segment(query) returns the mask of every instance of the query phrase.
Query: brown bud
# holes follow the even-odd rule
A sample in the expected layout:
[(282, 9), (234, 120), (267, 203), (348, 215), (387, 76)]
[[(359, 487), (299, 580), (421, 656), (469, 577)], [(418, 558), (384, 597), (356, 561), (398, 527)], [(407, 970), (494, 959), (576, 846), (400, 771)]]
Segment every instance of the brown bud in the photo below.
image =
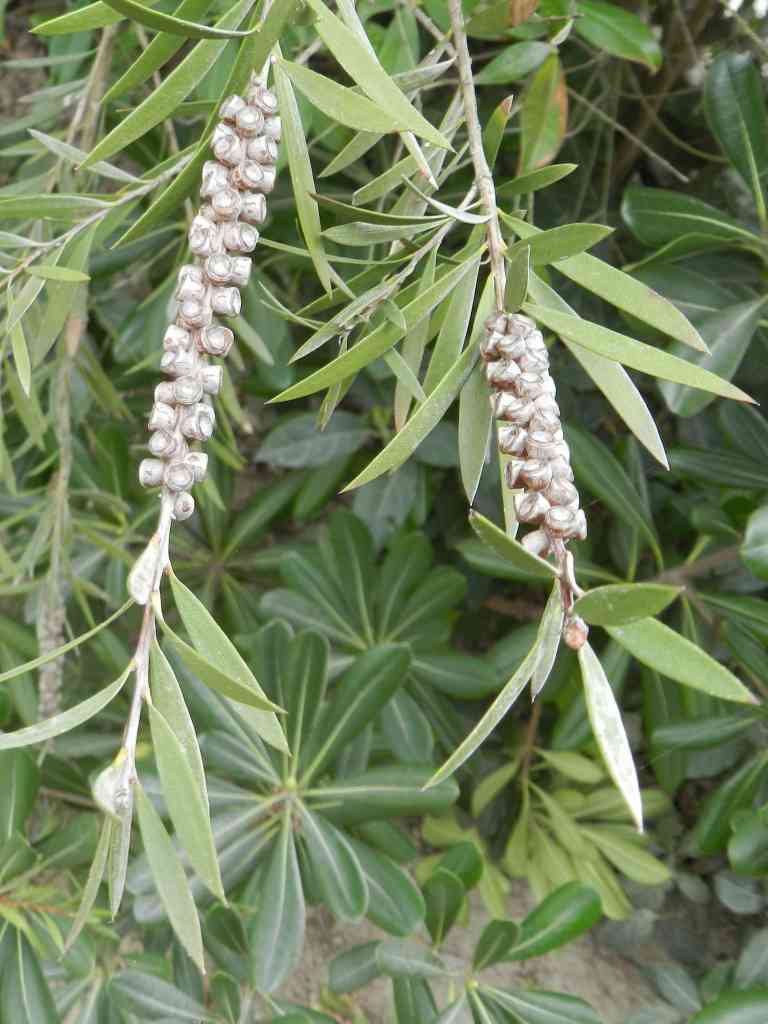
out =
[(574, 650), (580, 650), (587, 641), (589, 632), (586, 624), (583, 619), (578, 616), (572, 616), (566, 623), (563, 632), (563, 637), (564, 641), (568, 647)]

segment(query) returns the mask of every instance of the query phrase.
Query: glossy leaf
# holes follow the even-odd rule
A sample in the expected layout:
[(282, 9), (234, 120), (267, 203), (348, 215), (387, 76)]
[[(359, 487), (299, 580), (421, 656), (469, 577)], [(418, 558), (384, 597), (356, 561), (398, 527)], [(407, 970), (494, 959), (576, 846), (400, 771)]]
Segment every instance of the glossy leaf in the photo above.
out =
[[(630, 185), (625, 192), (622, 207), (622, 215), (629, 228), (642, 243), (650, 247), (658, 247), (686, 238), (690, 238), (689, 251), (704, 247), (718, 248), (728, 244), (754, 244), (757, 238), (735, 220), (704, 201), (681, 192)], [(678, 255), (686, 250), (678, 249)]]
[(521, 960), (542, 955), (560, 947), (592, 927), (601, 917), (600, 900), (593, 888), (572, 882), (560, 887), (540, 903), (521, 923), (518, 941), (506, 955), (505, 960)]
[(425, 923), (434, 947), (440, 946), (455, 922), (464, 904), (465, 892), (462, 882), (454, 873), (439, 865), (436, 870), (424, 884), (422, 888), (426, 908)]
[(473, 965), (475, 969), (479, 970), (505, 960), (510, 950), (514, 948), (519, 938), (519, 926), (511, 921), (495, 919), (488, 922), (478, 940), (473, 956)]
[(345, 920), (357, 920), (365, 914), (368, 906), (368, 888), (362, 869), (354, 851), (344, 834), (320, 817), (303, 807), (301, 812), (302, 828), (301, 834), (306, 845), (307, 855), (312, 868), (313, 879), (327, 904), (335, 914)]
[(651, 28), (635, 14), (615, 4), (598, 0), (579, 0), (577, 5), (580, 16), (575, 19), (575, 31), (594, 46), (614, 56), (643, 64), (652, 71), (658, 71), (662, 62), (662, 52), (658, 41)]
[(599, 224), (573, 223), (532, 234), (511, 246), (508, 252), (510, 258), (514, 258), (515, 254), (522, 249), (529, 249), (531, 262), (535, 265), (544, 265), (575, 257), (597, 244), (613, 232), (612, 228)]
[(353, 825), (368, 821), (406, 815), (444, 813), (457, 798), (458, 788), (453, 780), (447, 780), (429, 789), (424, 788), (432, 770), (430, 765), (395, 765), (369, 769), (349, 780), (339, 780), (311, 790), (312, 800), (324, 807), (323, 815), (337, 825)]
[(600, 1019), (592, 1008), (581, 999), (558, 993), (516, 989), (512, 990), (501, 990), (497, 988), (482, 986), (481, 992), (488, 995), (497, 1005), (514, 1015), (513, 1019), (523, 1024), (600, 1024)]
[(0, 776), (4, 780), (0, 792), (0, 841), (8, 840), (16, 832), (23, 832), (26, 821), (34, 806), (40, 783), (40, 774), (36, 763), (27, 752), (18, 750), (0, 751)]
[(637, 584), (616, 584), (603, 586), (587, 592), (574, 603), (574, 613), (581, 616), (591, 625), (622, 625), (644, 618), (656, 616), (665, 610), (681, 593), (681, 588), (667, 585), (648, 583)]
[(538, 41), (527, 41), (506, 46), (474, 76), (476, 85), (500, 85), (520, 80), (539, 67), (553, 52), (552, 45)]

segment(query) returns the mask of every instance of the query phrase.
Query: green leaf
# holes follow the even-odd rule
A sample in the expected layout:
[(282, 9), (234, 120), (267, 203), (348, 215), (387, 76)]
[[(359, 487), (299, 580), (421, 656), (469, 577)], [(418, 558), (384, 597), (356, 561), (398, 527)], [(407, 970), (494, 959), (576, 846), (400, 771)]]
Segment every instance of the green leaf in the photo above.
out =
[[(307, 396), (349, 377), (384, 354), (396, 344), (404, 332), (402, 328), (387, 320), (368, 333), (346, 352), (275, 397), (271, 402), (281, 402)], [(433, 285), (421, 292), (402, 308), (406, 323), (406, 333), (416, 328), (457, 285), (464, 275), (472, 269), (473, 259), (467, 259), (457, 267), (446, 267)]]
[(344, 410), (338, 410), (324, 430), (320, 431), (317, 425), (317, 416), (313, 413), (302, 413), (297, 416), (281, 418), (276, 425), (266, 436), (256, 454), (256, 459), (274, 468), (294, 469), (324, 465), (332, 460), (360, 449), (371, 438), (372, 433), (362, 418)]
[[(145, 100), (113, 128), (94, 148), (80, 167), (84, 169), (119, 152), (141, 137), (166, 118), (171, 117), (179, 105), (201, 81), (227, 45), (228, 39), (206, 39), (197, 43), (189, 53)], [(239, 0), (215, 23), (218, 29), (234, 29), (247, 14), (253, 0)]]
[(571, 315), (555, 311), (529, 302), (525, 304), (524, 311), (570, 341), (606, 358), (616, 361), (641, 372), (733, 399), (753, 403), (752, 399), (738, 388), (704, 369), (688, 363), (684, 360), (612, 330)]
[(379, 943), (376, 953), (379, 968), (382, 972), (395, 978), (423, 978), (444, 976), (447, 972), (440, 957), (429, 949), (413, 941), (403, 940), (393, 940)]
[[(496, 190), (497, 198), (504, 199), (528, 194), (549, 186), (573, 173), (577, 168), (578, 164), (564, 163), (562, 164), (554, 164), (520, 175), (509, 181), (499, 185)], [(534, 229), (533, 225), (525, 224), (532, 235), (541, 229)]]
[[(470, 272), (463, 277), (447, 300), (444, 320), (434, 344), (424, 380), (424, 392), (429, 396), (448, 372), (464, 347), (473, 307), (479, 266), (479, 260), (473, 262)], [(470, 345), (480, 337), (485, 325), (475, 317), (471, 337)]]
[(471, 346), (464, 350), (431, 393), (415, 410), (405, 425), (376, 457), (344, 488), (343, 492), (362, 486), (387, 472), (392, 472), (402, 465), (441, 420), (468, 378), (479, 355), (478, 349)]
[(662, 885), (669, 881), (671, 875), (668, 867), (641, 847), (636, 841), (637, 835), (628, 827), (612, 825), (582, 826), (581, 830), (584, 837), (592, 842), (600, 851), (622, 874), (641, 885)]
[(555, 566), (530, 552), (493, 523), (478, 512), (471, 510), (469, 514), (469, 524), (480, 539), (499, 555), (503, 559), (509, 562), (527, 575), (542, 579), (549, 579), (558, 574)]
[(398, 690), (380, 712), (380, 728), (391, 751), (399, 761), (407, 763), (423, 763), (431, 759), (433, 750), (434, 740), (429, 720), (414, 699), (404, 690)]
[[(25, 395), (30, 396), (31, 380), (31, 366), (29, 352), (21, 322), (17, 321), (10, 329), (9, 333), (14, 361), (18, 378)], [(12, 310), (12, 302), (9, 284), (9, 297), (8, 308)]]
[(477, 85), (500, 85), (523, 79), (531, 72), (536, 70), (554, 51), (550, 44), (538, 41), (528, 41), (505, 46), (500, 53), (487, 64), (474, 76)]
[(577, 5), (579, 14), (574, 23), (576, 32), (594, 46), (614, 56), (643, 64), (654, 72), (660, 68), (662, 61), (662, 51), (658, 40), (650, 27), (635, 14), (615, 4), (596, 0), (579, 0)]
[(251, 34), (256, 30), (242, 31), (211, 27), (153, 10), (143, 3), (139, 3), (134, 0), (103, 0), (107, 5), (122, 15), (152, 30), (181, 36), (187, 39), (227, 39), (243, 37)]
[(97, 897), (99, 888), (105, 873), (112, 835), (113, 823), (111, 817), (105, 816), (102, 821), (99, 839), (82, 893), (78, 909), (68, 934), (64, 951), (67, 952), (73, 945), (87, 922)]
[(704, 85), (704, 104), (710, 126), (721, 148), (753, 193), (761, 220), (765, 221), (764, 180), (768, 170), (768, 132), (766, 128), (767, 115), (763, 84), (760, 73), (749, 53), (738, 53), (726, 50), (717, 56), (710, 67)]
[(212, 1021), (214, 1018), (208, 1014), (205, 1008), (188, 995), (156, 975), (142, 972), (134, 969), (129, 969), (116, 972), (109, 981), (108, 992), (116, 1007), (126, 1013), (133, 1015), (135, 1019), (146, 1021), (155, 1020), (173, 1020), (179, 1022), (187, 1021), (196, 1024), (201, 1021)]
[(768, 872), (768, 827), (757, 814), (751, 814), (745, 819), (740, 815), (733, 827), (733, 834), (728, 842), (727, 850), (729, 863), (736, 874), (754, 877), (764, 877)]
[[(366, 913), (369, 919), (380, 928), (392, 935), (404, 937), (412, 933), (425, 918), (425, 903), (421, 892), (409, 876), (393, 859), (350, 836), (348, 840), (362, 870), (369, 894), (369, 899)], [(375, 951), (372, 958), (375, 963)]]
[(768, 929), (764, 928), (753, 933), (743, 948), (737, 962), (734, 980), (737, 988), (749, 988), (758, 984), (765, 984), (768, 979)]
[(501, 990), (494, 987), (481, 986), (480, 992), (488, 997), (505, 1011), (513, 1015), (512, 1019), (521, 1024), (601, 1024), (600, 1019), (591, 1007), (581, 999), (559, 993), (545, 992), (518, 989), (514, 990)]
[(39, 218), (55, 220), (72, 221), (109, 206), (109, 201), (101, 198), (78, 195), (68, 195), (61, 192), (43, 195), (22, 195), (0, 199), (0, 221), (8, 219), (35, 219)]
[(653, 742), (661, 747), (700, 750), (719, 745), (747, 731), (754, 724), (755, 716), (746, 712), (727, 715), (717, 714), (710, 717), (698, 717), (692, 720), (683, 719), (667, 721), (664, 725), (654, 726), (652, 734)]
[(332, 992), (339, 994), (345, 994), (356, 990), (368, 984), (380, 975), (380, 971), (376, 957), (378, 942), (372, 941), (351, 948), (337, 955), (331, 962), (329, 968), (329, 986)]
[(541, 65), (530, 83), (521, 111), (521, 146), (519, 168), (519, 174), (530, 173), (554, 159), (563, 141), (567, 124), (568, 99), (563, 70), (557, 54), (553, 53)]
[(292, 829), (291, 811), (287, 808), (282, 817), (281, 829), (265, 872), (261, 898), (253, 921), (249, 929), (251, 957), (251, 981), (259, 991), (270, 993), (277, 989), (298, 963), (303, 945), (305, 924), (305, 903)]
[(121, 689), (133, 668), (132, 662), (115, 681), (96, 694), (65, 711), (27, 727), (8, 733), (0, 733), (0, 751), (18, 748), (45, 741), (68, 732), (92, 718), (111, 702)]
[(508, 249), (508, 257), (513, 258), (522, 250), (529, 249), (531, 264), (544, 265), (574, 257), (597, 244), (612, 233), (614, 229), (603, 225), (587, 223), (573, 223), (532, 234), (522, 240), (515, 243)]
[(594, 785), (600, 782), (604, 776), (602, 769), (591, 759), (581, 754), (566, 750), (558, 751), (542, 749), (538, 753), (544, 761), (562, 775), (586, 785)]
[[(669, 468), (666, 456), (656, 423), (642, 396), (630, 377), (618, 362), (604, 358), (564, 339), (567, 348), (604, 395), (629, 428), (641, 442), (664, 467)], [(574, 313), (555, 291), (533, 272), (529, 280), (530, 294), (535, 301), (557, 310)]]
[(690, 1024), (762, 1024), (768, 1013), (768, 990), (758, 989), (753, 991), (743, 992), (727, 992), (717, 998), (690, 1020)]
[(700, 855), (709, 856), (720, 852), (725, 847), (731, 833), (731, 822), (736, 812), (750, 806), (766, 768), (766, 759), (764, 755), (758, 755), (749, 759), (707, 796), (700, 808), (697, 820), (691, 838), (693, 849)]
[(203, 946), (198, 915), (185, 874), (173, 845), (156, 810), (146, 795), (141, 785), (137, 782), (134, 787), (139, 825), (145, 850), (160, 899), (176, 935), (193, 961), (201, 972), (205, 973)]
[(562, 596), (560, 581), (556, 580), (553, 586), (538, 628), (537, 641), (538, 654), (536, 664), (531, 679), (531, 697), (533, 701), (545, 684), (552, 670), (558, 652), (563, 629), (564, 615)]
[(483, 930), (478, 940), (473, 956), (473, 966), (477, 971), (506, 959), (509, 952), (517, 944), (519, 937), (519, 928), (517, 924), (511, 921), (495, 919), (490, 921)]
[(465, 890), (460, 878), (445, 868), (439, 866), (422, 887), (426, 909), (425, 924), (432, 940), (433, 947), (440, 947), (461, 911), (464, 904)]
[(389, 644), (376, 647), (362, 654), (344, 675), (336, 689), (333, 699), (323, 713), (307, 745), (303, 761), (308, 765), (303, 774), (303, 783), (318, 774), (338, 752), (342, 745), (356, 735), (379, 711), (404, 681), (410, 662), (410, 650), (405, 644)]
[(4, 1019), (22, 1024), (56, 1024), (61, 1019), (57, 1012), (37, 955), (21, 931), (13, 929), (10, 934), (10, 951), (5, 947), (6, 955), (3, 965), (3, 982), (0, 997), (0, 1008)]
[(9, 750), (0, 753), (0, 776), (4, 780), (0, 792), (0, 841), (8, 840), (16, 832), (23, 832), (25, 823), (31, 812), (36, 799), (40, 783), (40, 774), (35, 762), (26, 752)]
[(768, 505), (765, 505), (753, 512), (748, 521), (740, 551), (742, 560), (749, 570), (757, 577), (764, 580), (768, 579)]
[(310, 70), (305, 66), (281, 60), (280, 64), (296, 87), (319, 109), (332, 120), (362, 131), (374, 131), (380, 133), (397, 132), (403, 130), (405, 126), (384, 109), (351, 89), (340, 85), (328, 78)]
[(67, 35), (74, 33), (84, 32), (114, 24), (122, 20), (120, 16), (104, 2), (98, 1), (48, 20), (30, 30), (35, 33), (44, 36)]
[(42, 278), (48, 280), (70, 282), (86, 282), (90, 280), (89, 275), (80, 271), (61, 266), (34, 264), (27, 269), (30, 276)]
[(507, 278), (504, 299), (504, 308), (508, 311), (518, 311), (527, 297), (531, 263), (532, 250), (530, 245), (514, 246), (514, 252), (510, 251), (508, 257)]
[(470, 506), (474, 500), (488, 453), (492, 424), (492, 410), (489, 400), (489, 392), (482, 363), (477, 363), (459, 395), (458, 436), (459, 460), (462, 483)]
[(755, 704), (756, 700), (750, 692), (731, 672), (690, 641), (655, 619), (649, 618), (628, 625), (607, 627), (608, 633), (639, 661), (663, 675), (680, 683), (724, 700)]
[(535, 670), (539, 655), (539, 646), (537, 641), (520, 664), (520, 665), (481, 719), (465, 739), (427, 783), (430, 788), (448, 777), (470, 757), (499, 723), (526, 686)]
[[(695, 251), (704, 244), (712, 249), (734, 243), (755, 245), (758, 241), (756, 236), (741, 226), (739, 222), (707, 203), (685, 193), (631, 185), (625, 191), (622, 206), (622, 217), (635, 236), (646, 246), (655, 248), (690, 237), (689, 251)], [(680, 254), (686, 250), (682, 248), (676, 251)]]
[[(186, 586), (171, 571), (170, 576), (172, 592), (182, 620), (195, 648), (206, 662), (215, 668), (218, 673), (232, 680), (241, 695), (234, 697), (260, 710), (249, 720), (258, 726), (261, 737), (278, 749), (287, 751), (287, 746), (282, 729), (272, 709), (276, 707), (266, 696), (253, 675), (250, 669), (232, 643), (204, 606)], [(178, 647), (177, 637), (173, 644)]]
[[(766, 299), (762, 298), (724, 307), (699, 319), (697, 325), (705, 342), (710, 346), (710, 352), (701, 354), (691, 354), (679, 346), (674, 346), (673, 353), (691, 363), (716, 374), (722, 379), (731, 380), (738, 370), (759, 324)], [(696, 415), (709, 405), (714, 397), (678, 384), (662, 384), (661, 390), (668, 407), (676, 416), (687, 417)]]
[(309, 5), (316, 17), (315, 28), (329, 50), (344, 69), (370, 99), (381, 108), (386, 110), (407, 129), (439, 147), (450, 149), (450, 143), (414, 107), (382, 67), (376, 57), (357, 35), (329, 10), (321, 0), (308, 0)]
[(583, 617), (589, 624), (602, 626), (627, 624), (641, 619), (658, 615), (668, 607), (682, 592), (681, 587), (649, 583), (606, 585), (587, 592), (574, 603), (573, 612)]
[(506, 955), (505, 960), (522, 960), (542, 955), (560, 947), (592, 927), (601, 917), (600, 899), (594, 890), (577, 882), (570, 882), (560, 887), (540, 903), (521, 923), (519, 939), (515, 945)]
[(586, 643), (578, 652), (586, 703), (592, 730), (611, 777), (624, 798), (639, 831), (643, 828), (643, 808), (635, 763), (623, 723), (619, 706), (600, 662), (590, 645)]
[[(599, 296), (616, 307), (697, 350), (705, 351), (706, 347), (697, 330), (673, 303), (641, 281), (588, 253), (582, 253), (558, 262), (556, 269), (577, 284)], [(539, 235), (540, 229), (517, 217), (505, 215), (505, 220), (523, 240)], [(541, 175), (558, 169), (556, 165), (533, 173)], [(574, 165), (559, 165), (566, 168)], [(498, 191), (503, 192), (505, 185)]]
[(302, 805), (301, 810), (301, 834), (306, 846), (308, 859), (312, 869), (312, 874), (323, 899), (335, 915), (345, 920), (353, 921), (359, 919), (367, 912), (369, 896), (367, 884), (361, 866), (353, 849), (343, 833), (319, 816), (315, 815)]
[(447, 1006), (430, 1024), (472, 1024), (473, 1019), (468, 1004), (466, 993), (463, 993), (458, 999)]
[(321, 234), (322, 230), (318, 205), (314, 197), (315, 183), (306, 139), (296, 98), (289, 78), (281, 64), (276, 64), (274, 68), (275, 82), (283, 128), (283, 142), (287, 155), (297, 213), (303, 236), (319, 278), (326, 292), (330, 294), (332, 290), (330, 266), (328, 262)]
[(170, 724), (154, 706), (150, 704), (149, 711), (153, 748), (166, 804), (177, 835), (194, 869), (213, 894), (224, 901), (224, 895), (210, 820), (206, 788), (201, 787), (199, 774), (191, 765), (188, 754)]
[(445, 812), (458, 797), (458, 788), (453, 780), (448, 780), (428, 790), (423, 787), (431, 774), (431, 766), (410, 764), (374, 768), (357, 775), (350, 781), (339, 780), (309, 791), (312, 801), (316, 801), (326, 817), (337, 825), (355, 825), (364, 822), (407, 815), (440, 814)]

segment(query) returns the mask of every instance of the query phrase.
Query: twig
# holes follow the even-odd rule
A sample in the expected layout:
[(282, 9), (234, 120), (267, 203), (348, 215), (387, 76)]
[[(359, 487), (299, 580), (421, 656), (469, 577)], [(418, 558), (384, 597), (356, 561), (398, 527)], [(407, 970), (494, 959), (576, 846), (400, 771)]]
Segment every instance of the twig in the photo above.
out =
[(449, 10), (457, 61), (465, 120), (477, 187), (488, 217), (487, 234), (491, 271), (494, 283), (495, 302), (498, 312), (503, 312), (506, 284), (506, 269), (504, 261), (505, 243), (502, 235), (496, 200), (494, 181), (484, 151), (473, 80), (471, 59), (460, 0), (449, 0)]
[(730, 564), (737, 564), (740, 560), (740, 548), (737, 544), (719, 550), (706, 557), (679, 566), (661, 573), (652, 581), (657, 583), (684, 584), (687, 580), (707, 575)]

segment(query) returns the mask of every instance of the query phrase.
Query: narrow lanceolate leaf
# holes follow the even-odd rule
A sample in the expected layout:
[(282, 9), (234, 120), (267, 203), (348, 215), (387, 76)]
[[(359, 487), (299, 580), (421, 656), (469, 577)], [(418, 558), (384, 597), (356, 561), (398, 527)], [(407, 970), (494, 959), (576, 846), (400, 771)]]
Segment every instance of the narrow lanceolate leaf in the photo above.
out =
[(483, 364), (476, 364), (460, 393), (459, 406), (458, 431), (459, 462), (462, 482), (467, 499), (470, 504), (474, 501), (480, 479), (488, 454), (492, 423), (492, 411), (489, 400), (489, 394)]
[[(72, 33), (88, 31), (110, 25), (122, 20), (121, 15), (100, 0), (93, 3), (46, 21), (32, 29), (34, 33), (46, 36), (51, 35), (67, 35)], [(147, 6), (151, 6), (154, 0), (148, 0)]]
[[(479, 260), (473, 262), (472, 269), (461, 280), (452, 294), (446, 301), (445, 317), (433, 346), (427, 371), (424, 377), (424, 390), (428, 396), (443, 378), (462, 351), (466, 340), (473, 307), (479, 266)], [(478, 326), (476, 320), (473, 326), (472, 339), (476, 338)]]
[(652, 618), (647, 618), (631, 624), (607, 627), (608, 632), (640, 662), (658, 671), (661, 675), (724, 700), (753, 704), (758, 702), (747, 688), (728, 670), (695, 644), (665, 625)]
[[(185, 627), (195, 648), (207, 661), (250, 693), (251, 697), (247, 702), (254, 707), (267, 709), (276, 707), (267, 698), (250, 669), (232, 643), (204, 606), (172, 572), (170, 578), (174, 599)], [(272, 710), (259, 711), (258, 717), (253, 715), (250, 721), (259, 723), (260, 736), (279, 749), (287, 752), (286, 741), (281, 727)]]
[(340, 85), (328, 78), (317, 73), (302, 65), (282, 60), (280, 64), (295, 86), (317, 107), (332, 120), (356, 129), (385, 133), (401, 131), (405, 126), (383, 108), (351, 89)]
[[(615, 306), (681, 342), (701, 351), (706, 351), (707, 347), (696, 329), (673, 303), (641, 281), (588, 253), (581, 253), (559, 261), (556, 269), (571, 280)], [(505, 215), (505, 219), (523, 240), (539, 235), (540, 229), (517, 217)], [(537, 173), (555, 169), (550, 167)]]
[(35, 724), (9, 733), (0, 733), (0, 751), (22, 747), (45, 741), (68, 732), (92, 718), (111, 702), (123, 686), (133, 667), (130, 663), (124, 671), (115, 681), (93, 696), (67, 710)]
[(256, 30), (244, 31), (211, 27), (153, 10), (135, 0), (103, 0), (106, 4), (120, 14), (155, 31), (168, 33), (188, 39), (228, 39), (242, 37), (251, 34)]
[(683, 592), (681, 587), (649, 583), (641, 584), (613, 584), (600, 587), (587, 592), (574, 603), (573, 612), (579, 615), (592, 625), (622, 625), (659, 614)]
[(575, 223), (560, 226), (546, 230), (515, 243), (508, 251), (510, 257), (514, 258), (521, 249), (529, 248), (531, 262), (535, 265), (543, 265), (555, 263), (582, 253), (587, 249), (597, 244), (612, 233), (614, 229), (604, 225), (585, 223)]
[(62, 266), (37, 264), (33, 264), (28, 270), (30, 276), (42, 278), (48, 280), (76, 283), (86, 282), (90, 280), (89, 274)]
[(727, 51), (719, 55), (709, 69), (705, 82), (704, 92), (705, 108), (711, 128), (722, 150), (753, 192), (761, 219), (765, 220), (765, 205), (764, 190), (768, 173), (768, 130), (766, 126), (766, 107), (763, 84), (760, 73), (750, 54)]
[(141, 786), (138, 782), (134, 787), (138, 819), (145, 851), (149, 862), (158, 893), (176, 935), (201, 973), (205, 973), (204, 956), (200, 924), (195, 905), (185, 874), (173, 845), (157, 812)]
[(641, 795), (634, 760), (615, 696), (601, 664), (588, 642), (579, 651), (579, 660), (588, 712), (593, 732), (610, 774), (621, 793), (639, 830), (643, 827)]
[(499, 555), (503, 559), (510, 562), (515, 567), (529, 575), (534, 575), (543, 579), (550, 579), (557, 574), (557, 568), (551, 563), (530, 552), (496, 525), (476, 511), (471, 509), (469, 516), (470, 525), (480, 539)]
[(199, 1024), (203, 1021), (214, 1021), (213, 1017), (206, 1012), (205, 1007), (184, 992), (159, 977), (133, 969), (118, 971), (110, 980), (108, 990), (111, 1001), (116, 1008), (130, 1015), (130, 1019), (143, 1021), (160, 1020), (173, 1021), (179, 1024)]
[(356, 855), (343, 833), (320, 817), (313, 814), (302, 805), (301, 813), (302, 833), (314, 878), (327, 904), (336, 915), (346, 920), (359, 920), (367, 911), (369, 895), (367, 883)]
[(249, 931), (251, 958), (251, 981), (258, 990), (267, 993), (275, 991), (295, 967), (300, 957), (304, 939), (305, 909), (303, 890), (294, 841), (290, 809), (286, 809), (283, 815), (281, 830), (274, 847), (266, 873), (257, 912)]
[[(9, 333), (12, 351), (18, 378), (25, 395), (30, 396), (31, 378), (31, 364), (29, 352), (21, 320), (17, 320), (10, 328)], [(8, 308), (11, 312), (13, 308), (13, 302), (10, 283), (8, 289)]]
[(583, 999), (559, 993), (521, 989), (502, 989), (484, 985), (478, 990), (505, 1014), (504, 1019), (519, 1021), (523, 1024), (601, 1024), (601, 1020), (592, 1008)]
[(41, 656), (0, 674), (0, 683), (5, 682), (38, 668), (52, 660), (56, 659), (90, 639), (122, 615), (131, 605), (133, 601), (129, 600), (111, 616), (95, 627), (71, 641), (62, 645), (46, 655)]
[[(530, 193), (549, 186), (574, 172), (578, 168), (577, 164), (564, 163), (550, 165), (518, 176), (510, 181), (499, 185), (496, 190), (497, 198), (502, 199)], [(534, 234), (533, 225), (527, 225)], [(521, 234), (521, 238), (527, 236)]]
[(99, 888), (104, 877), (110, 845), (113, 826), (112, 819), (106, 815), (102, 822), (98, 844), (96, 848), (77, 912), (67, 937), (65, 952), (73, 946), (82, 929), (87, 922), (97, 897)]
[(330, 11), (321, 0), (309, 0), (309, 4), (316, 17), (315, 26), (319, 35), (338, 62), (369, 98), (382, 108), (388, 111), (409, 130), (439, 147), (449, 149), (450, 145), (443, 135), (417, 111), (382, 67), (376, 58), (358, 36)]
[(556, 155), (563, 141), (567, 125), (568, 109), (568, 98), (562, 66), (557, 54), (553, 53), (541, 66), (533, 77), (523, 105), (521, 119), (521, 146), (519, 168), (521, 174), (530, 172), (550, 162)]
[(535, 699), (549, 677), (555, 662), (559, 648), (563, 626), (564, 614), (560, 581), (556, 580), (554, 584), (540, 623), (538, 634), (538, 656), (536, 664), (531, 680), (531, 698)]
[[(278, 395), (271, 401), (281, 402), (307, 396), (346, 379), (376, 359), (383, 355), (397, 343), (404, 332), (402, 327), (387, 320), (366, 335), (345, 353)], [(433, 285), (418, 295), (402, 308), (407, 332), (417, 327), (444, 298), (454, 289), (462, 278), (472, 267), (473, 261), (468, 259), (458, 266), (444, 269)]]
[(167, 808), (177, 834), (193, 868), (212, 893), (220, 899), (225, 900), (212, 832), (206, 791), (200, 785), (199, 778), (191, 766), (185, 751), (170, 725), (154, 705), (149, 705), (149, 713), (153, 748)]
[(344, 490), (351, 490), (375, 479), (388, 471), (394, 471), (404, 462), (442, 419), (470, 374), (479, 354), (475, 347), (467, 347), (440, 382), (413, 413), (406, 424), (384, 449)]
[(499, 723), (526, 686), (536, 667), (539, 654), (539, 647), (537, 642), (527, 654), (518, 668), (506, 684), (483, 717), (466, 738), (427, 783), (427, 787), (433, 786), (445, 779), (470, 757)]
[(101, 198), (60, 193), (43, 195), (23, 195), (0, 199), (0, 222), (9, 219), (23, 219), (40, 218), (56, 220), (73, 221), (99, 209), (103, 209), (109, 205), (109, 201)]
[(326, 255), (321, 233), (322, 229), (318, 205), (314, 197), (315, 185), (306, 138), (291, 81), (281, 63), (275, 66), (275, 83), (283, 127), (283, 141), (287, 155), (297, 213), (306, 244), (321, 283), (328, 294), (332, 291), (330, 267)]
[(42, 971), (38, 956), (23, 933), (15, 928), (11, 934), (11, 953), (4, 959), (2, 992), (0, 998), (3, 1019), (24, 1024), (56, 1024), (61, 1019), (57, 1013), (51, 993)]
[(601, 906), (599, 896), (591, 887), (575, 882), (570, 882), (558, 888), (539, 904), (521, 923), (518, 941), (504, 959), (521, 960), (545, 954), (565, 944), (593, 926), (601, 917)]
[(688, 363), (682, 359), (609, 329), (574, 316), (529, 303), (524, 308), (527, 313), (570, 341), (608, 359), (612, 359), (638, 371), (725, 397), (752, 403), (753, 399), (737, 387), (706, 370)]
[(633, 13), (622, 8), (617, 4), (603, 0), (579, 0), (578, 7), (579, 16), (575, 20), (575, 31), (594, 46), (615, 56), (646, 65), (652, 71), (658, 70), (662, 62), (662, 52), (659, 42), (650, 26)]
[[(149, 96), (98, 143), (81, 166), (84, 169), (122, 150), (168, 117), (172, 116), (177, 107), (192, 91), (207, 73), (226, 47), (228, 40), (206, 39), (197, 43), (187, 56)], [(235, 28), (248, 13), (252, 0), (240, 0), (217, 21), (216, 27), (222, 29)]]
[[(628, 374), (618, 362), (598, 355), (563, 338), (569, 351), (601, 391), (631, 431), (656, 459), (668, 470), (669, 465), (656, 423), (641, 394)], [(553, 309), (577, 315), (558, 294), (536, 274), (532, 273), (529, 280), (530, 295), (535, 302)]]

